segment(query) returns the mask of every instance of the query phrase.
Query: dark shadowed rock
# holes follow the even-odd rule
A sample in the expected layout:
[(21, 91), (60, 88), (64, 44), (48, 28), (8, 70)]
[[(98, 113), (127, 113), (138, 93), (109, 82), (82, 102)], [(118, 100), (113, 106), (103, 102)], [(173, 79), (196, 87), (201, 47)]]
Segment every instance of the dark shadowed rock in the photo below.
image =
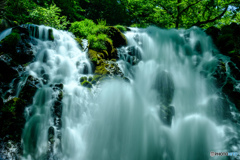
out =
[(115, 27), (109, 26), (111, 27), (108, 27), (106, 34), (108, 35), (111, 40), (113, 40), (113, 46), (116, 48), (122, 46), (127, 45), (127, 41), (125, 36), (122, 34), (120, 30)]
[(173, 80), (171, 76), (168, 72), (162, 71), (161, 72), (157, 74), (155, 83), (154, 88), (159, 94), (160, 95), (160, 99), (161, 103), (167, 106), (171, 104), (174, 94), (174, 84)]

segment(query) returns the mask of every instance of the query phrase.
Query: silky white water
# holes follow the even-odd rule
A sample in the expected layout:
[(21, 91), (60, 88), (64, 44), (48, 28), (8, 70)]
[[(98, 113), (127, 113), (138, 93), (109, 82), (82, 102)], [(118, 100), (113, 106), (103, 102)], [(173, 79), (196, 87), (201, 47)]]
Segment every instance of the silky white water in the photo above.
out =
[(10, 34), (12, 32), (12, 28), (9, 28), (5, 30), (0, 33), (0, 41)]
[[(109, 79), (90, 89), (82, 87), (79, 80), (83, 73), (83, 68), (87, 65), (88, 75), (92, 75), (91, 66), (87, 57), (87, 50), (82, 52), (70, 33), (53, 29), (55, 41), (48, 41), (45, 34), (45, 39), (41, 38), (42, 29), (47, 31), (47, 27), (39, 26), (39, 35), (38, 44), (34, 46), (36, 59), (28, 68), (29, 73), (35, 77), (43, 80), (42, 86), (38, 90), (33, 99), (33, 103), (26, 111), (27, 122), (24, 129), (22, 138), (23, 148), (23, 154), (22, 159), (50, 159), (73, 160), (190, 160), (225, 159), (229, 157), (210, 157), (210, 151), (220, 152), (235, 151), (239, 150), (239, 142), (227, 147), (230, 137), (225, 130), (231, 130), (235, 137), (238, 133), (228, 120), (223, 121), (221, 115), (216, 116), (215, 111), (216, 107), (220, 108), (223, 104), (212, 80), (210, 74), (214, 71), (217, 61), (214, 55), (216, 51), (213, 46), (210, 38), (197, 28), (186, 30), (164, 30), (154, 27), (150, 27), (146, 29), (134, 29), (125, 33), (129, 45), (118, 49), (119, 57), (123, 57), (118, 62), (125, 76), (129, 78), (131, 83), (119, 80)], [(52, 85), (63, 84), (62, 114), (58, 122), (62, 124), (55, 123), (53, 112), (53, 104), (59, 91), (54, 91)], [(162, 120), (160, 109), (164, 106), (173, 106), (175, 110), (171, 125), (166, 125)], [(134, 65), (129, 60), (128, 47), (136, 47), (138, 54), (137, 58), (138, 63)], [(54, 129), (54, 143), (50, 144), (48, 134), (51, 125)], [(159, 76), (166, 80), (161, 87), (164, 92), (156, 90)], [(201, 74), (203, 70), (208, 73), (206, 77)]]

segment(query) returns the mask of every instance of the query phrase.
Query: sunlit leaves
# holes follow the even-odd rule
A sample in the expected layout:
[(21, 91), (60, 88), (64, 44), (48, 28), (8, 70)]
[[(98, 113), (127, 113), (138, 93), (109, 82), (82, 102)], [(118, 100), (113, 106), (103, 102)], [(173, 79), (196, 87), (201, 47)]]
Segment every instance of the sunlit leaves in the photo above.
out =
[(59, 8), (55, 5), (51, 5), (47, 8), (41, 7), (39, 6), (34, 9), (31, 11), (30, 12), (30, 17), (32, 22), (36, 24), (41, 24), (52, 27), (59, 29), (65, 29), (67, 24), (69, 23), (66, 16), (60, 16), (61, 9)]

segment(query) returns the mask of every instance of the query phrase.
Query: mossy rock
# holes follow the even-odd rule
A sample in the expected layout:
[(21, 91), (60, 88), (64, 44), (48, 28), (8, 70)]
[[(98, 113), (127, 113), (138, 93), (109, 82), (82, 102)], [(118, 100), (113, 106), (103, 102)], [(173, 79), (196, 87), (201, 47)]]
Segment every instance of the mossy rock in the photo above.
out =
[(81, 85), (88, 88), (92, 88), (92, 86), (91, 82), (90, 82), (86, 80), (82, 82)]
[(12, 21), (5, 19), (0, 19), (0, 32), (1, 32), (7, 29), (18, 25), (17, 22)]
[(105, 75), (111, 73), (105, 68), (109, 65), (108, 64), (103, 62), (104, 63), (99, 64), (101, 65), (96, 66), (95, 70), (95, 74)]
[(35, 94), (37, 90), (39, 85), (40, 85), (40, 83), (38, 79), (32, 76), (29, 76), (24, 86), (19, 95), (19, 98), (26, 100), (27, 104), (32, 104), (33, 98), (33, 97)]
[(0, 132), (0, 137), (4, 137), (9, 134), (8, 138), (17, 142), (20, 142), (21, 138), (22, 129), (24, 128), (25, 121), (24, 114), (24, 110), (26, 106), (26, 101), (16, 97), (12, 99), (5, 103), (1, 110), (2, 114), (2, 115), (0, 118), (1, 123)]
[(88, 55), (91, 61), (93, 58), (95, 62), (96, 60), (97, 62), (98, 58), (104, 58), (104, 54), (100, 52), (98, 52), (92, 49), (89, 49), (88, 51)]
[(116, 25), (113, 27), (115, 27), (121, 31), (122, 32), (124, 32), (128, 30), (127, 27), (120, 25)]
[(21, 39), (21, 37), (19, 33), (14, 32), (12, 33), (3, 39), (0, 43), (4, 48), (5, 53), (6, 52), (11, 52), (9, 53), (15, 52), (15, 49), (17, 45)]
[(88, 81), (91, 82), (93, 78), (94, 77), (88, 77)]
[(31, 40), (29, 36), (29, 31), (25, 28), (19, 26), (12, 29), (12, 33), (3, 39), (0, 43), (0, 50), (9, 55), (18, 65), (22, 65), (31, 61), (33, 58), (34, 57), (32, 49), (30, 44)]
[(113, 45), (115, 48), (127, 45), (127, 41), (126, 38), (121, 32), (118, 28), (111, 26), (106, 30), (106, 33), (111, 40), (113, 41)]
[(87, 80), (87, 77), (83, 76), (85, 77), (81, 77), (80, 79), (80, 83), (82, 83), (82, 82)]
[(54, 41), (53, 30), (54, 29), (48, 29), (48, 36), (49, 40)]
[(82, 49), (83, 49), (82, 40), (81, 38), (75, 38), (75, 39), (81, 48)]

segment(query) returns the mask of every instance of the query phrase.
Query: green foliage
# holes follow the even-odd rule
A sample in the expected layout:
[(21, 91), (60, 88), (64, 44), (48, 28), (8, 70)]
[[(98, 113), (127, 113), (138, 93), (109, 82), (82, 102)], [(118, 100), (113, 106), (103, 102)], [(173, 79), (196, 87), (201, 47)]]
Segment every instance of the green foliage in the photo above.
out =
[[(218, 23), (220, 19), (230, 18), (236, 17), (240, 6), (240, 2), (235, 0), (227, 0), (229, 1), (221, 0), (216, 1), (210, 0), (194, 0), (190, 1), (186, 0), (164, 0), (166, 1), (158, 0), (151, 0), (146, 2), (145, 0), (126, 0), (124, 4), (126, 5), (128, 10), (131, 17), (131, 22), (139, 24), (154, 24), (161, 27), (168, 28), (188, 28), (194, 25), (207, 28)], [(228, 12), (230, 12), (228, 16), (224, 16)]]
[(89, 48), (90, 48), (94, 49), (98, 51), (105, 50), (107, 49), (106, 45), (106, 41), (108, 41), (112, 42), (107, 36), (106, 34), (99, 34), (97, 35), (91, 34), (87, 37), (89, 44)]
[(127, 31), (126, 27), (125, 27), (121, 25), (115, 25), (114, 27), (118, 28), (121, 32)]
[(97, 26), (92, 20), (86, 19), (84, 20), (79, 22), (75, 22), (71, 24), (71, 26), (69, 30), (70, 31), (77, 37), (79, 38), (83, 38), (87, 39), (89, 44), (89, 48), (94, 49), (97, 51), (105, 50), (107, 49), (106, 42), (112, 42), (105, 33), (107, 29), (107, 27), (103, 24), (107, 24), (105, 20), (99, 20), (99, 24)]
[(66, 27), (69, 23), (66, 16), (60, 16), (61, 9), (59, 8), (54, 4), (53, 4), (49, 6), (51, 7), (44, 8), (39, 6), (34, 9), (30, 11), (30, 16), (29, 14), (32, 23), (37, 24), (42, 24), (48, 26), (53, 27), (57, 29), (65, 29)]
[(150, 25), (146, 24), (132, 24), (130, 27), (144, 28), (146, 28)]
[(91, 82), (90, 82), (86, 80), (82, 82), (81, 85), (88, 88), (92, 88), (92, 86)]
[(7, 47), (11, 50), (11, 49), (15, 49), (17, 44), (21, 39), (20, 34), (18, 33), (12, 32), (14, 33), (12, 33), (3, 39), (0, 43), (1, 44), (2, 44)]
[(93, 30), (96, 26), (96, 25), (92, 20), (86, 19), (82, 21), (77, 21), (71, 24), (71, 26), (69, 30), (71, 32), (76, 36), (80, 38), (87, 38), (87, 37), (90, 33), (91, 35)]
[(105, 26), (107, 24), (106, 21), (107, 20), (101, 19), (97, 19), (98, 26), (99, 25)]
[(87, 80), (87, 77), (85, 76), (80, 78), (80, 83), (82, 83), (82, 82)]
[(36, 7), (37, 6), (34, 2), (30, 1), (22, 0), (8, 0), (6, 1), (5, 12), (6, 10), (5, 16), (8, 20), (9, 19), (13, 21), (17, 21), (19, 24), (23, 24), (29, 22), (30, 22), (29, 15), (29, 11)]

